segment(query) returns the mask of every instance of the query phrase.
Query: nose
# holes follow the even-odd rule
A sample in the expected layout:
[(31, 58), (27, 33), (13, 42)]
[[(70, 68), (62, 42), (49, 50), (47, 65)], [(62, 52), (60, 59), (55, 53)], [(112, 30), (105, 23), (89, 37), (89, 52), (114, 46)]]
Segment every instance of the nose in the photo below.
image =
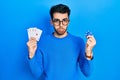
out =
[(59, 24), (61, 28), (62, 24), (63, 25), (61, 20)]

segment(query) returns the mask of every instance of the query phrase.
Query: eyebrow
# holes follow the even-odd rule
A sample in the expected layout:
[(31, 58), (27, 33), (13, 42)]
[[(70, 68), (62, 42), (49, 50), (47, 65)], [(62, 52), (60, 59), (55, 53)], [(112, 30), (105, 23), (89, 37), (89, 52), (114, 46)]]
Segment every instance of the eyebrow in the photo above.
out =
[[(53, 18), (53, 20), (56, 19), (60, 20), (60, 19), (57, 18)], [(63, 18), (62, 20), (65, 19), (70, 19), (68, 18)]]

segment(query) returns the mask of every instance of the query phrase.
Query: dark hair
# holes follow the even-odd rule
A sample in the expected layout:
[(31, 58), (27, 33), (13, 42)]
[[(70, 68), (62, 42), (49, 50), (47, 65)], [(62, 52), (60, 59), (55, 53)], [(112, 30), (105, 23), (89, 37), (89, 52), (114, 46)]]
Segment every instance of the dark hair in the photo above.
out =
[(64, 13), (68, 13), (68, 18), (70, 14), (70, 10), (68, 6), (61, 4), (57, 4), (59, 5), (55, 5), (51, 7), (50, 12), (51, 19), (53, 19), (53, 15), (55, 12)]

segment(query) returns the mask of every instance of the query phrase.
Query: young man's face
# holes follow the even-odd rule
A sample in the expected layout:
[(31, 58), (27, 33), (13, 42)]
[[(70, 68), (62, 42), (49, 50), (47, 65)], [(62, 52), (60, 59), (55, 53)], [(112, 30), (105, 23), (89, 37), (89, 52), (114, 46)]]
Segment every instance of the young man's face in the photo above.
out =
[(53, 20), (51, 21), (54, 27), (55, 31), (56, 34), (59, 35), (64, 35), (66, 33), (68, 24), (69, 22), (68, 13), (64, 13), (64, 14), (56, 12), (56, 13), (53, 14)]

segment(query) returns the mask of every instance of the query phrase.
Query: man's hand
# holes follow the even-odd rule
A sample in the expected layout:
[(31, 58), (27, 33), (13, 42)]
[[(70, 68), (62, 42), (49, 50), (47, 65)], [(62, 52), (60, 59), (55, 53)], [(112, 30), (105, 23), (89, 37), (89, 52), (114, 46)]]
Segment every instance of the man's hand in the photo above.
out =
[(30, 39), (27, 43), (29, 54), (29, 58), (32, 59), (34, 57), (36, 49), (37, 49), (37, 42), (35, 38), (30, 38)]
[(92, 50), (95, 45), (96, 45), (96, 41), (94, 37), (94, 36), (89, 35), (88, 37), (87, 35), (88, 40), (87, 38), (86, 49), (86, 57), (90, 60), (93, 56)]

